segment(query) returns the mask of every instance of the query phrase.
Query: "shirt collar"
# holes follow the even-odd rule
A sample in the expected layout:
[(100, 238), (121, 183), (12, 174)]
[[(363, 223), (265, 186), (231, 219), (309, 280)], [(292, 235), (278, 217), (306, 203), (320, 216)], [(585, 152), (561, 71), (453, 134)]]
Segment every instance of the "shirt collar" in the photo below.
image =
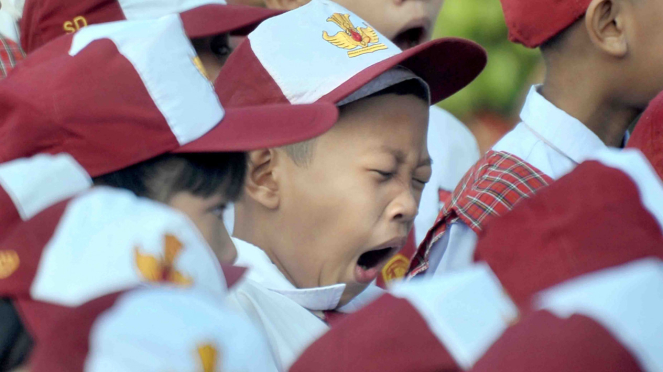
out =
[(338, 305), (346, 286), (345, 284), (336, 284), (330, 286), (300, 289), (295, 287), (281, 272), (262, 249), (252, 244), (237, 238), (231, 238), (238, 252), (238, 256), (235, 265), (249, 268), (244, 277), (257, 283), (267, 289), (285, 296), (308, 310), (315, 311), (335, 310), (345, 313), (349, 313), (357, 311), (384, 293), (386, 292), (375, 285), (371, 285), (347, 304), (338, 309)]
[(567, 157), (576, 163), (581, 163), (593, 154), (607, 147), (599, 137), (581, 122), (557, 107), (541, 95), (538, 91), (539, 85), (534, 85), (530, 90), (521, 114), (521, 119), (536, 135)]
[(301, 306), (309, 310), (316, 311), (332, 310), (337, 308), (346, 284), (337, 284), (329, 286), (299, 289), (294, 286), (281, 272), (272, 262), (266, 253), (255, 245), (249, 243), (239, 239), (232, 238), (238, 253), (238, 257), (235, 265), (249, 268), (245, 277), (272, 291), (280, 294), (292, 300)]

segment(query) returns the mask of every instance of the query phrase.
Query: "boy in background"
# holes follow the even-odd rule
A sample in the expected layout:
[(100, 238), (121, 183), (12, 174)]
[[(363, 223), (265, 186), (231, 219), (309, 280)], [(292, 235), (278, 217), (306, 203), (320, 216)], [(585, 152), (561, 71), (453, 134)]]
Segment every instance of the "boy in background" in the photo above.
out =
[(451, 203), (443, 208), (437, 222), (421, 245), (410, 268), (410, 275), (443, 273), (468, 266), (473, 262), (477, 236), (491, 218), (505, 214), (518, 202), (572, 170), (577, 165), (601, 149), (624, 146), (626, 130), (663, 86), (663, 75), (658, 67), (663, 58), (658, 46), (663, 40), (663, 30), (658, 23), (663, 13), (663, 4), (655, 1), (605, 0), (551, 1), (501, 0), (511, 40), (530, 48), (541, 47), (547, 70), (543, 85), (532, 87), (521, 114), (522, 122), (497, 143), (488, 154), (473, 167), (452, 195)]

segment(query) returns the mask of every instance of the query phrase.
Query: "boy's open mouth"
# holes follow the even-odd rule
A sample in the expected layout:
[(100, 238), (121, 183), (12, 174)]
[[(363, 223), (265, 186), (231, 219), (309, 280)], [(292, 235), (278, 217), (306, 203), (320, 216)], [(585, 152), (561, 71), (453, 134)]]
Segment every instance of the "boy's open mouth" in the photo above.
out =
[(386, 262), (403, 247), (405, 243), (405, 239), (396, 239), (377, 248), (361, 254), (357, 261), (357, 264), (355, 268), (355, 279), (361, 283), (370, 283), (378, 277), (380, 271)]
[(430, 31), (432, 27), (431, 20), (427, 18), (423, 17), (421, 18), (413, 19), (403, 26), (399, 32), (391, 39), (400, 49), (405, 50), (414, 47), (426, 41), (429, 37)]
[(420, 26), (416, 27), (410, 28), (399, 33), (393, 40), (396, 45), (403, 50), (405, 50), (416, 46), (422, 43), (425, 39), (427, 35), (427, 31), (426, 28)]

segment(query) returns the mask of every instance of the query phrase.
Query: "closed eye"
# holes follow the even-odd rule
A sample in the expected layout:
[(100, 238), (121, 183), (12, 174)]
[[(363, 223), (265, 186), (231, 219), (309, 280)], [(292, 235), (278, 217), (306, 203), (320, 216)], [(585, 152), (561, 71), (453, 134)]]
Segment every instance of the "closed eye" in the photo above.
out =
[(396, 173), (394, 172), (378, 170), (371, 170), (376, 173), (385, 179), (385, 180), (393, 178)]
[(413, 181), (423, 186), (424, 186), (430, 181), (428, 180), (424, 180), (413, 178)]

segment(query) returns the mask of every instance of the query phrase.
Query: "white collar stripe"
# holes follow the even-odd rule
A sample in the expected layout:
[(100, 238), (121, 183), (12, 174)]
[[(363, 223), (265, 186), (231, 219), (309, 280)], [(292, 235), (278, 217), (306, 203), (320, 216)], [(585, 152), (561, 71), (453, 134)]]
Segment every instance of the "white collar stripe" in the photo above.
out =
[(19, 159), (9, 162), (0, 165), (0, 183), (12, 200), (22, 219), (27, 220), (33, 217), (48, 207), (72, 196), (90, 187), (93, 183), (85, 170), (68, 154), (52, 155), (38, 155), (31, 158)]
[[(196, 64), (197, 55), (184, 32), (183, 26), (179, 15), (169, 15), (157, 20), (109, 23), (89, 26), (82, 29), (74, 36), (69, 54), (74, 56), (94, 41), (101, 39), (111, 39), (121, 54), (131, 63), (142, 80), (149, 94), (180, 144), (184, 145), (200, 137), (216, 126), (223, 119), (224, 111), (212, 86)], [(138, 33), (142, 38), (135, 38)]]

